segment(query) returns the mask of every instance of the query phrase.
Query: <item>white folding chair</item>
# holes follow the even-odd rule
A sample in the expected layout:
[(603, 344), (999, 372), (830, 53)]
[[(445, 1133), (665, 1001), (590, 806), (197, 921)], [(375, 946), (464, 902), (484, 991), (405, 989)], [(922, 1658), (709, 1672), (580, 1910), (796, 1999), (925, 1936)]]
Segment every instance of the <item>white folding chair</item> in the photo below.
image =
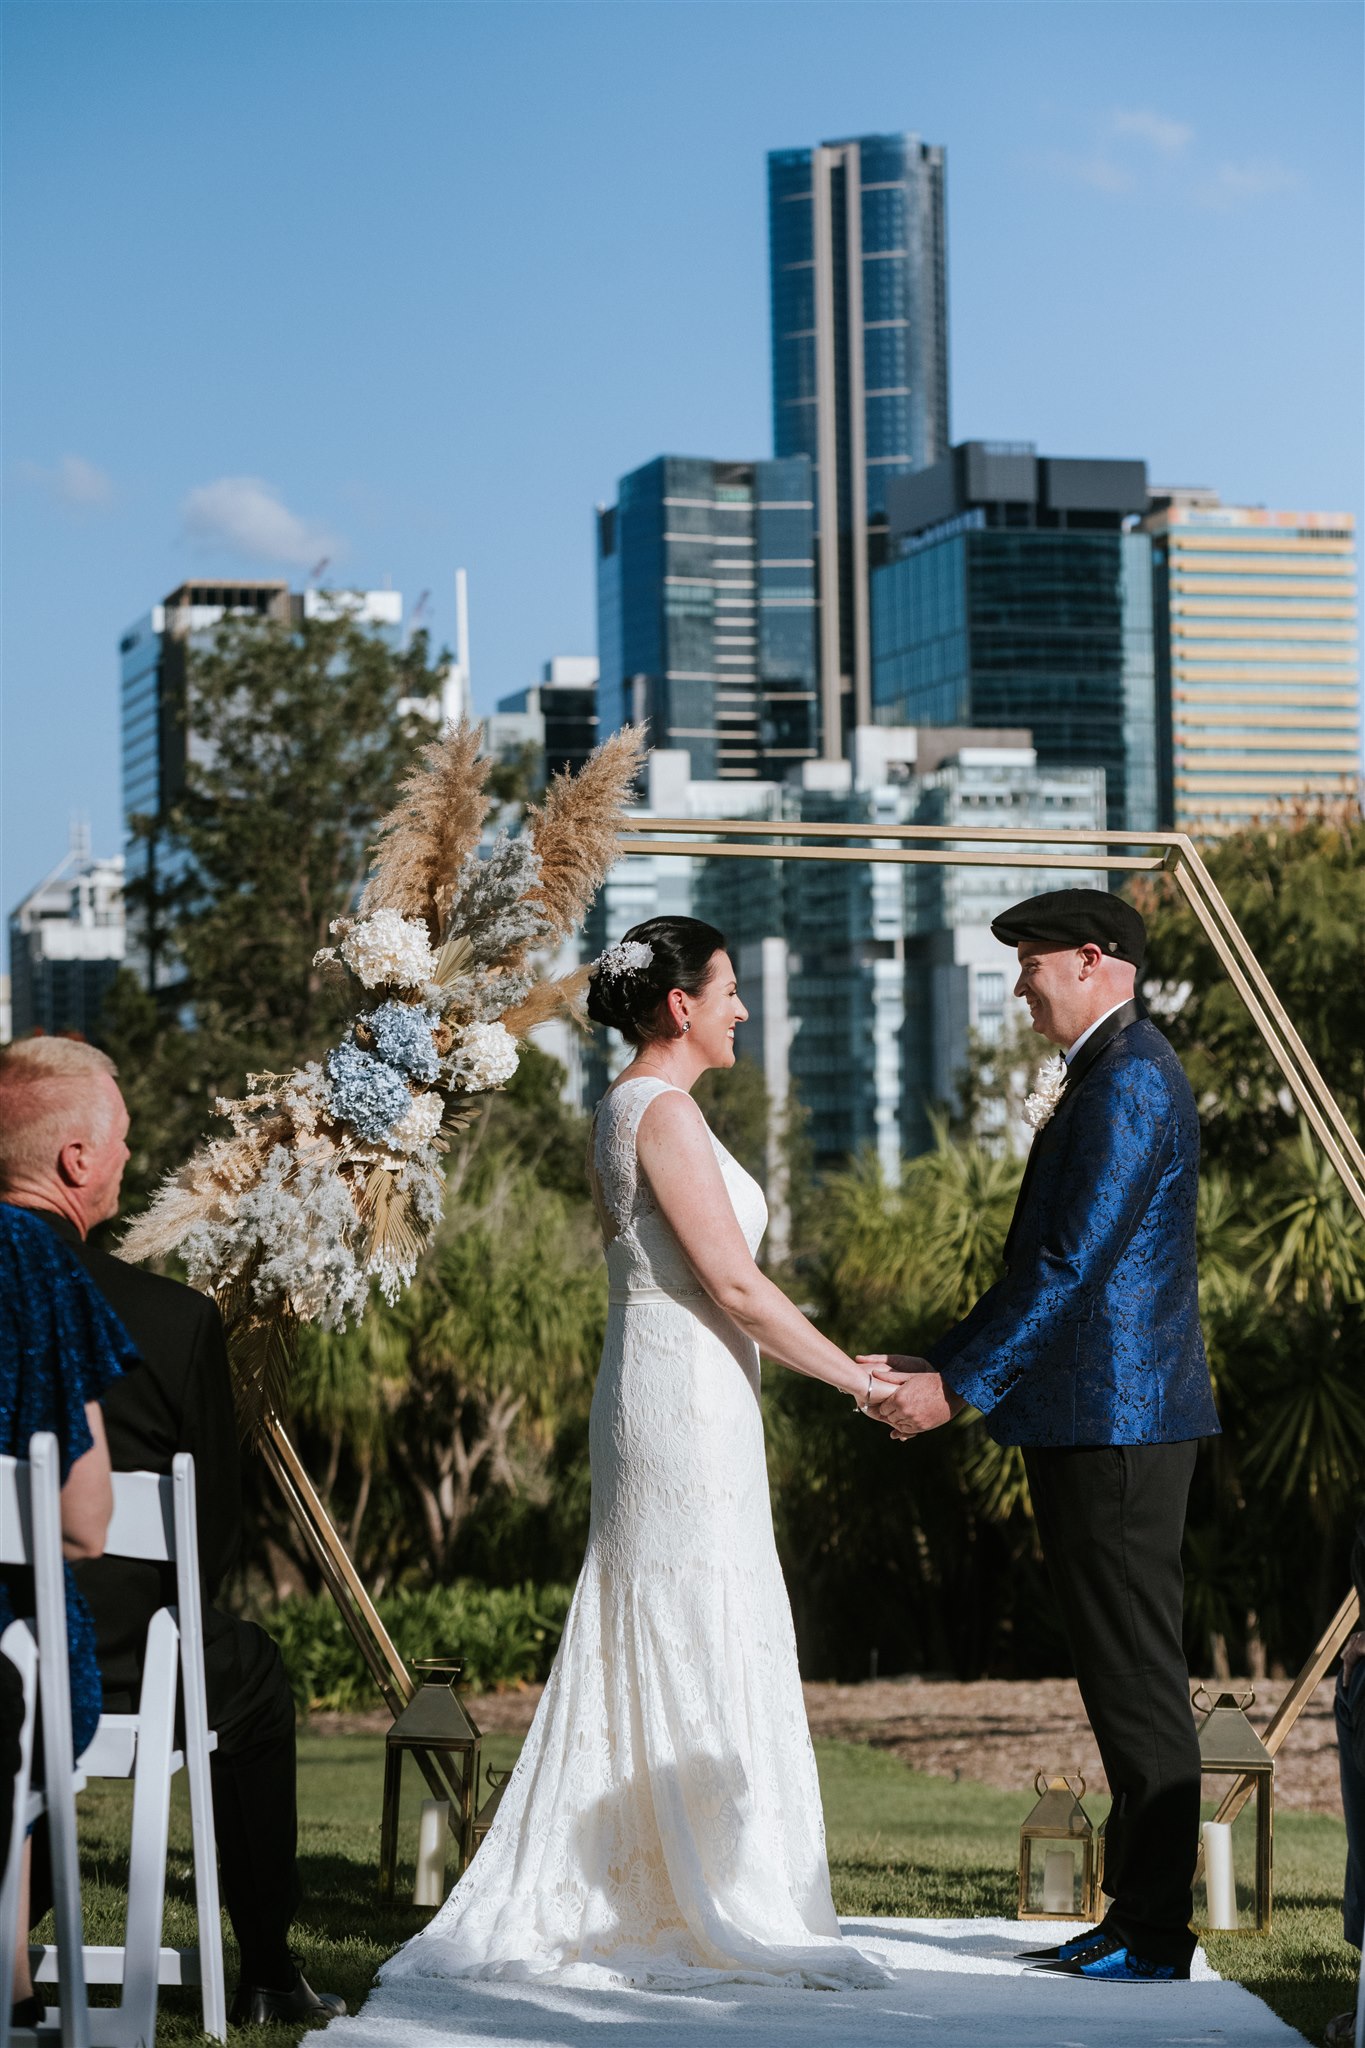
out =
[(12, 1830), (4, 1868), (0, 1875), (0, 2037), (5, 2037), (5, 2018), (13, 2002), (14, 1959), (17, 1939), (20, 1871), (28, 1829), (43, 1811), (43, 1794), (32, 1789), (32, 1768), (37, 1702), (38, 1649), (30, 1622), (17, 1619), (0, 1635), (0, 1653), (15, 1666), (21, 1682), (24, 1716), (20, 1736), (20, 1759), (13, 1783)]
[[(123, 1945), (84, 1948), (85, 1973), (88, 1982), (123, 1985), (119, 2007), (92, 2010), (92, 2048), (134, 2048), (153, 2039), (159, 1985), (200, 1985), (204, 2033), (221, 2042), (226, 2040), (226, 2001), (209, 1757), (217, 1739), (208, 1728), (193, 1458), (184, 1452), (175, 1458), (170, 1478), (152, 1473), (114, 1474), (114, 1507), (104, 1555), (174, 1564), (178, 1607), (160, 1609), (149, 1626), (138, 1714), (104, 1714), (81, 1763), (88, 1778), (133, 1778), (134, 1800), (130, 1849), (128, 1914)], [(188, 1776), (198, 1929), (198, 1946), (178, 1950), (161, 1945), (172, 1779), (183, 1766)], [(60, 1967), (56, 1953), (48, 1949), (35, 1956), (35, 1979)], [(183, 1717), (184, 1748), (174, 1747), (177, 1666)]]
[[(43, 1751), (42, 1790), (27, 1784), (22, 1810), (16, 1804), (14, 1834), (0, 1897), (0, 1919), (7, 1937), (0, 1961), (0, 2028), (14, 2041), (36, 2039), (33, 2029), (7, 2029), (17, 1926), (19, 1865), (27, 1826), (44, 1812), (47, 1816), (53, 1881), (60, 2005), (45, 2011), (44, 2028), (59, 2026), (63, 2048), (90, 2048), (89, 2015), (85, 1990), (75, 1798), (85, 1781), (74, 1763), (60, 1508), (60, 1469), (56, 1437), (44, 1431), (31, 1437), (27, 1462), (0, 1456), (0, 1565), (32, 1567), (36, 1613), (36, 1646), (26, 1623), (6, 1630), (6, 1645), (13, 1639), (27, 1687), (36, 1675)], [(27, 1766), (31, 1769), (33, 1728), (29, 1719)]]

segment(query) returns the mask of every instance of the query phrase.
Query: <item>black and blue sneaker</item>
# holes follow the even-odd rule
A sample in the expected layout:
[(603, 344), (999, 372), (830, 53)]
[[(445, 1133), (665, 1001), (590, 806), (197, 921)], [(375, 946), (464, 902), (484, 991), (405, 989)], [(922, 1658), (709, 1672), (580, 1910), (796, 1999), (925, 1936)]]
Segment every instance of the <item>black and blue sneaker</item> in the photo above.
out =
[(1188, 1980), (1190, 1973), (1189, 1959), (1182, 1962), (1157, 1961), (1142, 1957), (1118, 1938), (1107, 1937), (1102, 1943), (1071, 1959), (1042, 1963), (1038, 1967), (1041, 1971), (1098, 1981), (1126, 1983), (1147, 1983)]
[(1044, 1948), (1018, 1952), (1017, 1960), (1033, 1963), (1070, 1962), (1086, 1951), (1096, 1948), (1110, 1939), (1104, 1928), (1097, 1926), (1060, 1944)]

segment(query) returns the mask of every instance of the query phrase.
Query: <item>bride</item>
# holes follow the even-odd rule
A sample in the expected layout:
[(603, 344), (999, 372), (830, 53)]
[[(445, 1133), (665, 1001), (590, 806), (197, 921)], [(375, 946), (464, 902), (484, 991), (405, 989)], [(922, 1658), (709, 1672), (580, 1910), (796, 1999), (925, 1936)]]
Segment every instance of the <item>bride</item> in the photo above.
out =
[(385, 1966), (383, 1976), (531, 1978), (683, 1989), (722, 1979), (834, 1988), (881, 1985), (886, 1973), (841, 1938), (831, 1898), (818, 1784), (801, 1691), (790, 1611), (774, 1545), (759, 1398), (759, 1351), (866, 1403), (876, 1379), (821, 1335), (754, 1263), (768, 1213), (760, 1188), (713, 1136), (688, 1091), (706, 1070), (734, 1064), (734, 1027), (746, 1017), (721, 932), (697, 919), (660, 917), (637, 926), (596, 964), (588, 1013), (636, 1047), (635, 1057), (600, 1102), (588, 1158), (609, 1273), (609, 1315), (590, 1419), (592, 1498), (588, 1551), (546, 1690), (484, 1846), (435, 1919)]

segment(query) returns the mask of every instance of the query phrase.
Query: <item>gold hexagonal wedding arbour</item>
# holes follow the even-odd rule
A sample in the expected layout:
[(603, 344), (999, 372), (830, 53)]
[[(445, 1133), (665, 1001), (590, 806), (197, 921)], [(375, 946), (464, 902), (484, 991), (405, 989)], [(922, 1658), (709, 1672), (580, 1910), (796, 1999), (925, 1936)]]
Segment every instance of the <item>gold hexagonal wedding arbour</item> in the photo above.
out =
[[(1169, 874), (1181, 889), (1278, 1065), (1292, 1096), (1360, 1214), (1365, 1218), (1365, 1154), (1209, 874), (1193, 841), (1186, 834), (1061, 830), (1012, 826), (915, 825), (646, 817), (632, 822), (630, 836), (619, 843), (621, 856), (857, 862)], [(415, 1684), (357, 1574), (281, 1422), (275, 1418), (261, 1440), (262, 1451), (386, 1703), (396, 1716), (412, 1696)], [(1336, 1613), (1263, 1734), (1270, 1754), (1276, 1754), (1360, 1615), (1353, 1590)], [(1250, 1794), (1250, 1781), (1238, 1781), (1224, 1798), (1217, 1818), (1231, 1820)], [(434, 1791), (445, 1794), (430, 1766), (420, 1758)]]

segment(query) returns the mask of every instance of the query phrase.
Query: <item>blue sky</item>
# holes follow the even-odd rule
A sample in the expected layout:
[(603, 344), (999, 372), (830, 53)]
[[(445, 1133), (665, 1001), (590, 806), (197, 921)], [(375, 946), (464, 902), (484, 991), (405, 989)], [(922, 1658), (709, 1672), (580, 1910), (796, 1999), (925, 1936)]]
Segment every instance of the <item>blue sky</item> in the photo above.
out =
[(909, 128), (947, 147), (953, 438), (1035, 439), (1047, 452), (1143, 456), (1157, 479), (1210, 483), (1232, 501), (1362, 512), (1362, 13), (1356, 5), (1205, 0), (882, 0), (655, 0), (400, 4), (47, 2), (4, 6), (4, 743), (0, 907), (8, 908), (64, 851), (69, 813), (88, 815), (98, 850), (119, 844), (116, 645), (122, 629), (188, 574), (305, 574), (326, 553), (332, 579), (433, 592), (428, 617), (438, 638), (453, 634), (453, 570), (468, 566), (476, 702), (525, 685), (548, 654), (594, 651), (592, 511), (626, 470), (664, 450), (741, 458), (770, 451), (764, 152), (857, 133)]

